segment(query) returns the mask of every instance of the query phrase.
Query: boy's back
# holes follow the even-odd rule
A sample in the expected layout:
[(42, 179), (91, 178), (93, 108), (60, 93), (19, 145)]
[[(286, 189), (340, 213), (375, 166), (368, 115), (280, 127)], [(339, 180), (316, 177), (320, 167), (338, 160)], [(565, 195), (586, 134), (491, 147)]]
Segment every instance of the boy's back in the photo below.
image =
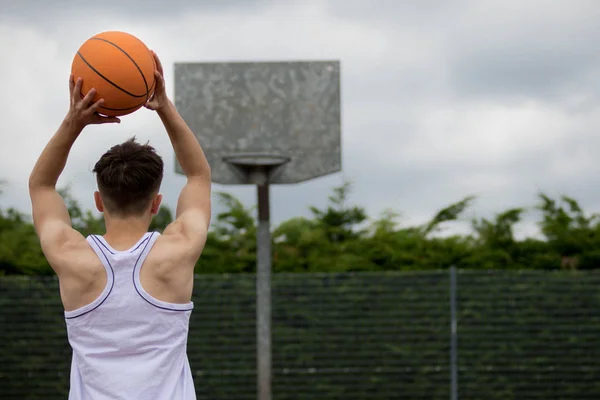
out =
[(87, 305), (65, 313), (69, 341), (73, 349), (70, 399), (79, 400), (92, 399), (96, 400), (135, 399), (155, 400), (170, 399), (195, 399), (194, 386), (186, 352), (189, 319), (194, 303), (170, 303), (155, 298), (146, 290), (139, 273), (143, 268), (147, 275), (153, 275), (155, 269), (149, 256), (161, 234), (155, 232), (145, 234), (132, 248), (122, 251), (115, 250), (100, 236), (88, 236), (87, 241), (95, 254), (101, 261), (107, 280), (98, 297)]
[(148, 400), (196, 400), (192, 375), (186, 354), (189, 320), (193, 307), (191, 300), (195, 265), (205, 245), (210, 219), (210, 169), (200, 145), (166, 94), (161, 63), (154, 53), (157, 82), (153, 96), (146, 104), (147, 109), (155, 110), (162, 121), (187, 180), (179, 196), (175, 218), (161, 234), (148, 231), (153, 216), (157, 214), (162, 200), (160, 189), (164, 168), (162, 159), (151, 145), (138, 143), (132, 139), (109, 149), (94, 166), (98, 188), (94, 195), (97, 208), (104, 216), (106, 231), (105, 236), (93, 235), (86, 238), (74, 230), (64, 201), (56, 189), (56, 183), (66, 163), (71, 147), (86, 125), (119, 122), (117, 118), (100, 116), (97, 112), (103, 100), (93, 103), (94, 89), (82, 97), (80, 80), (70, 79), (71, 103), (67, 116), (40, 156), (30, 176), (29, 185), (34, 224), (45, 256), (58, 276), (69, 341), (73, 351), (69, 400), (141, 399)]

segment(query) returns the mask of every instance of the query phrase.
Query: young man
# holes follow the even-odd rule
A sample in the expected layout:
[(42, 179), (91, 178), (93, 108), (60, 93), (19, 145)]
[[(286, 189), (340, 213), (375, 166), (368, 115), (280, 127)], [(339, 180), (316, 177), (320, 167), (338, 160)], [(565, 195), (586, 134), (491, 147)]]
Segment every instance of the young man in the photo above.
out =
[(161, 234), (148, 231), (153, 215), (157, 213), (161, 202), (159, 189), (163, 175), (163, 162), (151, 146), (138, 144), (133, 139), (113, 147), (96, 163), (94, 170), (99, 191), (94, 194), (97, 209), (104, 214), (107, 232), (104, 236), (92, 235), (86, 238), (72, 228), (69, 214), (63, 200), (56, 189), (56, 183), (64, 167), (72, 145), (87, 124), (120, 123), (118, 118), (101, 116), (95, 112), (103, 101), (92, 103), (95, 92), (91, 91), (81, 98), (81, 79), (70, 78), (70, 108), (63, 122), (42, 153), (31, 174), (29, 184), (34, 223), (44, 253), (58, 277), (70, 344), (73, 350), (69, 400), (111, 400), (124, 399), (163, 400), (196, 399), (195, 391), (186, 351), (189, 319), (193, 305), (191, 301), (194, 266), (205, 244), (211, 213), (210, 197), (211, 179), (209, 165), (198, 142), (167, 96), (161, 63), (153, 52), (157, 66), (155, 94), (145, 107), (157, 112), (168, 134), (187, 181), (178, 199), (176, 218)]

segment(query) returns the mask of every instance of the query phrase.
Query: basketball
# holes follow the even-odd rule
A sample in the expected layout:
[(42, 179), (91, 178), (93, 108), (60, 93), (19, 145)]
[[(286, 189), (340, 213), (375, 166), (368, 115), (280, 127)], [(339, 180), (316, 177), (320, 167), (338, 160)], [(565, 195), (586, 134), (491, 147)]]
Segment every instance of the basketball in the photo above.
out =
[(133, 113), (144, 105), (153, 94), (155, 83), (155, 63), (152, 54), (146, 45), (138, 38), (128, 33), (116, 31), (111, 31), (98, 34), (90, 38), (82, 44), (73, 60), (71, 71), (75, 80), (82, 77), (82, 97), (94, 87), (97, 91), (93, 101), (104, 99), (103, 105), (98, 109), (98, 113), (108, 116), (121, 116)]

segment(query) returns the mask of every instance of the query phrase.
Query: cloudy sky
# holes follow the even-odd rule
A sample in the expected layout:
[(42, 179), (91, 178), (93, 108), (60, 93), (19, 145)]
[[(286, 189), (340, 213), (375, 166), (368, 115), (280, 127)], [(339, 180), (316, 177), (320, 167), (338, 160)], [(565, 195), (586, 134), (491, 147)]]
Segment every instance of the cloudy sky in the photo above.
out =
[[(577, 199), (590, 212), (600, 212), (600, 189), (598, 184), (600, 139), (600, 3), (593, 0), (483, 0), (421, 1), (377, 0), (202, 0), (174, 1), (141, 0), (89, 2), (50, 0), (0, 0), (0, 107), (2, 118), (0, 141), (0, 177), (7, 181), (0, 207), (14, 206), (28, 213), (27, 178), (41, 150), (63, 118), (68, 106), (67, 81), (73, 56), (84, 40), (100, 31), (119, 30), (135, 34), (159, 54), (165, 66), (169, 93), (173, 93), (173, 63), (183, 61), (207, 62), (218, 61), (341, 60), (342, 75), (343, 173), (292, 186), (277, 187), (272, 190), (272, 216), (275, 223), (292, 216), (307, 215), (309, 205), (324, 206), (331, 189), (347, 178), (354, 182), (353, 202), (365, 206), (373, 218), (389, 207), (401, 213), (403, 224), (424, 223), (439, 209), (472, 193), (478, 198), (468, 217), (488, 216), (514, 206), (534, 206), (538, 190), (556, 197), (564, 193)], [(133, 135), (153, 143), (163, 155), (168, 169), (163, 187), (166, 202), (173, 206), (185, 179), (173, 173), (174, 155), (157, 116), (145, 109), (125, 118), (119, 126), (88, 128), (76, 144), (60, 184), (68, 184), (86, 207), (93, 208), (92, 195), (95, 185), (90, 171), (96, 159), (110, 146)], [(214, 191), (226, 190), (237, 194), (248, 206), (255, 203), (255, 188), (215, 186)], [(520, 224), (519, 236), (536, 233), (534, 223)]]

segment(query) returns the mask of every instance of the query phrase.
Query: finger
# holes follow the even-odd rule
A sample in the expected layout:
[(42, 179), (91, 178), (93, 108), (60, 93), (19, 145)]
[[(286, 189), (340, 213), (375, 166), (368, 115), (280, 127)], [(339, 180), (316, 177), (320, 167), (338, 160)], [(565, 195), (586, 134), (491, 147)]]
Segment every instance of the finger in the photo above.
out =
[[(104, 99), (100, 98), (102, 99), (100, 99), (92, 104), (88, 109), (90, 113), (97, 113), (98, 109), (104, 104)], [(89, 96), (89, 93), (88, 94)]]
[(73, 94), (75, 85), (74, 76), (73, 74), (70, 74), (69, 81), (69, 93), (72, 94)]
[(162, 77), (164, 70), (163, 72), (163, 67), (161, 62), (157, 54), (153, 51), (150, 52), (152, 53), (157, 69), (161, 75)]
[(77, 100), (81, 98), (81, 94), (82, 80), (81, 78), (77, 78), (76, 83), (75, 81), (74, 87), (72, 92), (72, 96), (74, 100)]
[(152, 94), (148, 99), (147, 101), (146, 99), (146, 104), (143, 105), (145, 105), (152, 104), (154, 99), (154, 94)]
[(92, 88), (85, 96), (81, 101), (81, 105), (83, 108), (87, 108), (89, 104), (90, 104), (96, 93), (96, 89), (94, 88)]
[(162, 88), (160, 89), (164, 88), (165, 84), (164, 82), (164, 78), (161, 72), (157, 70), (155, 70), (156, 88), (157, 89)]

